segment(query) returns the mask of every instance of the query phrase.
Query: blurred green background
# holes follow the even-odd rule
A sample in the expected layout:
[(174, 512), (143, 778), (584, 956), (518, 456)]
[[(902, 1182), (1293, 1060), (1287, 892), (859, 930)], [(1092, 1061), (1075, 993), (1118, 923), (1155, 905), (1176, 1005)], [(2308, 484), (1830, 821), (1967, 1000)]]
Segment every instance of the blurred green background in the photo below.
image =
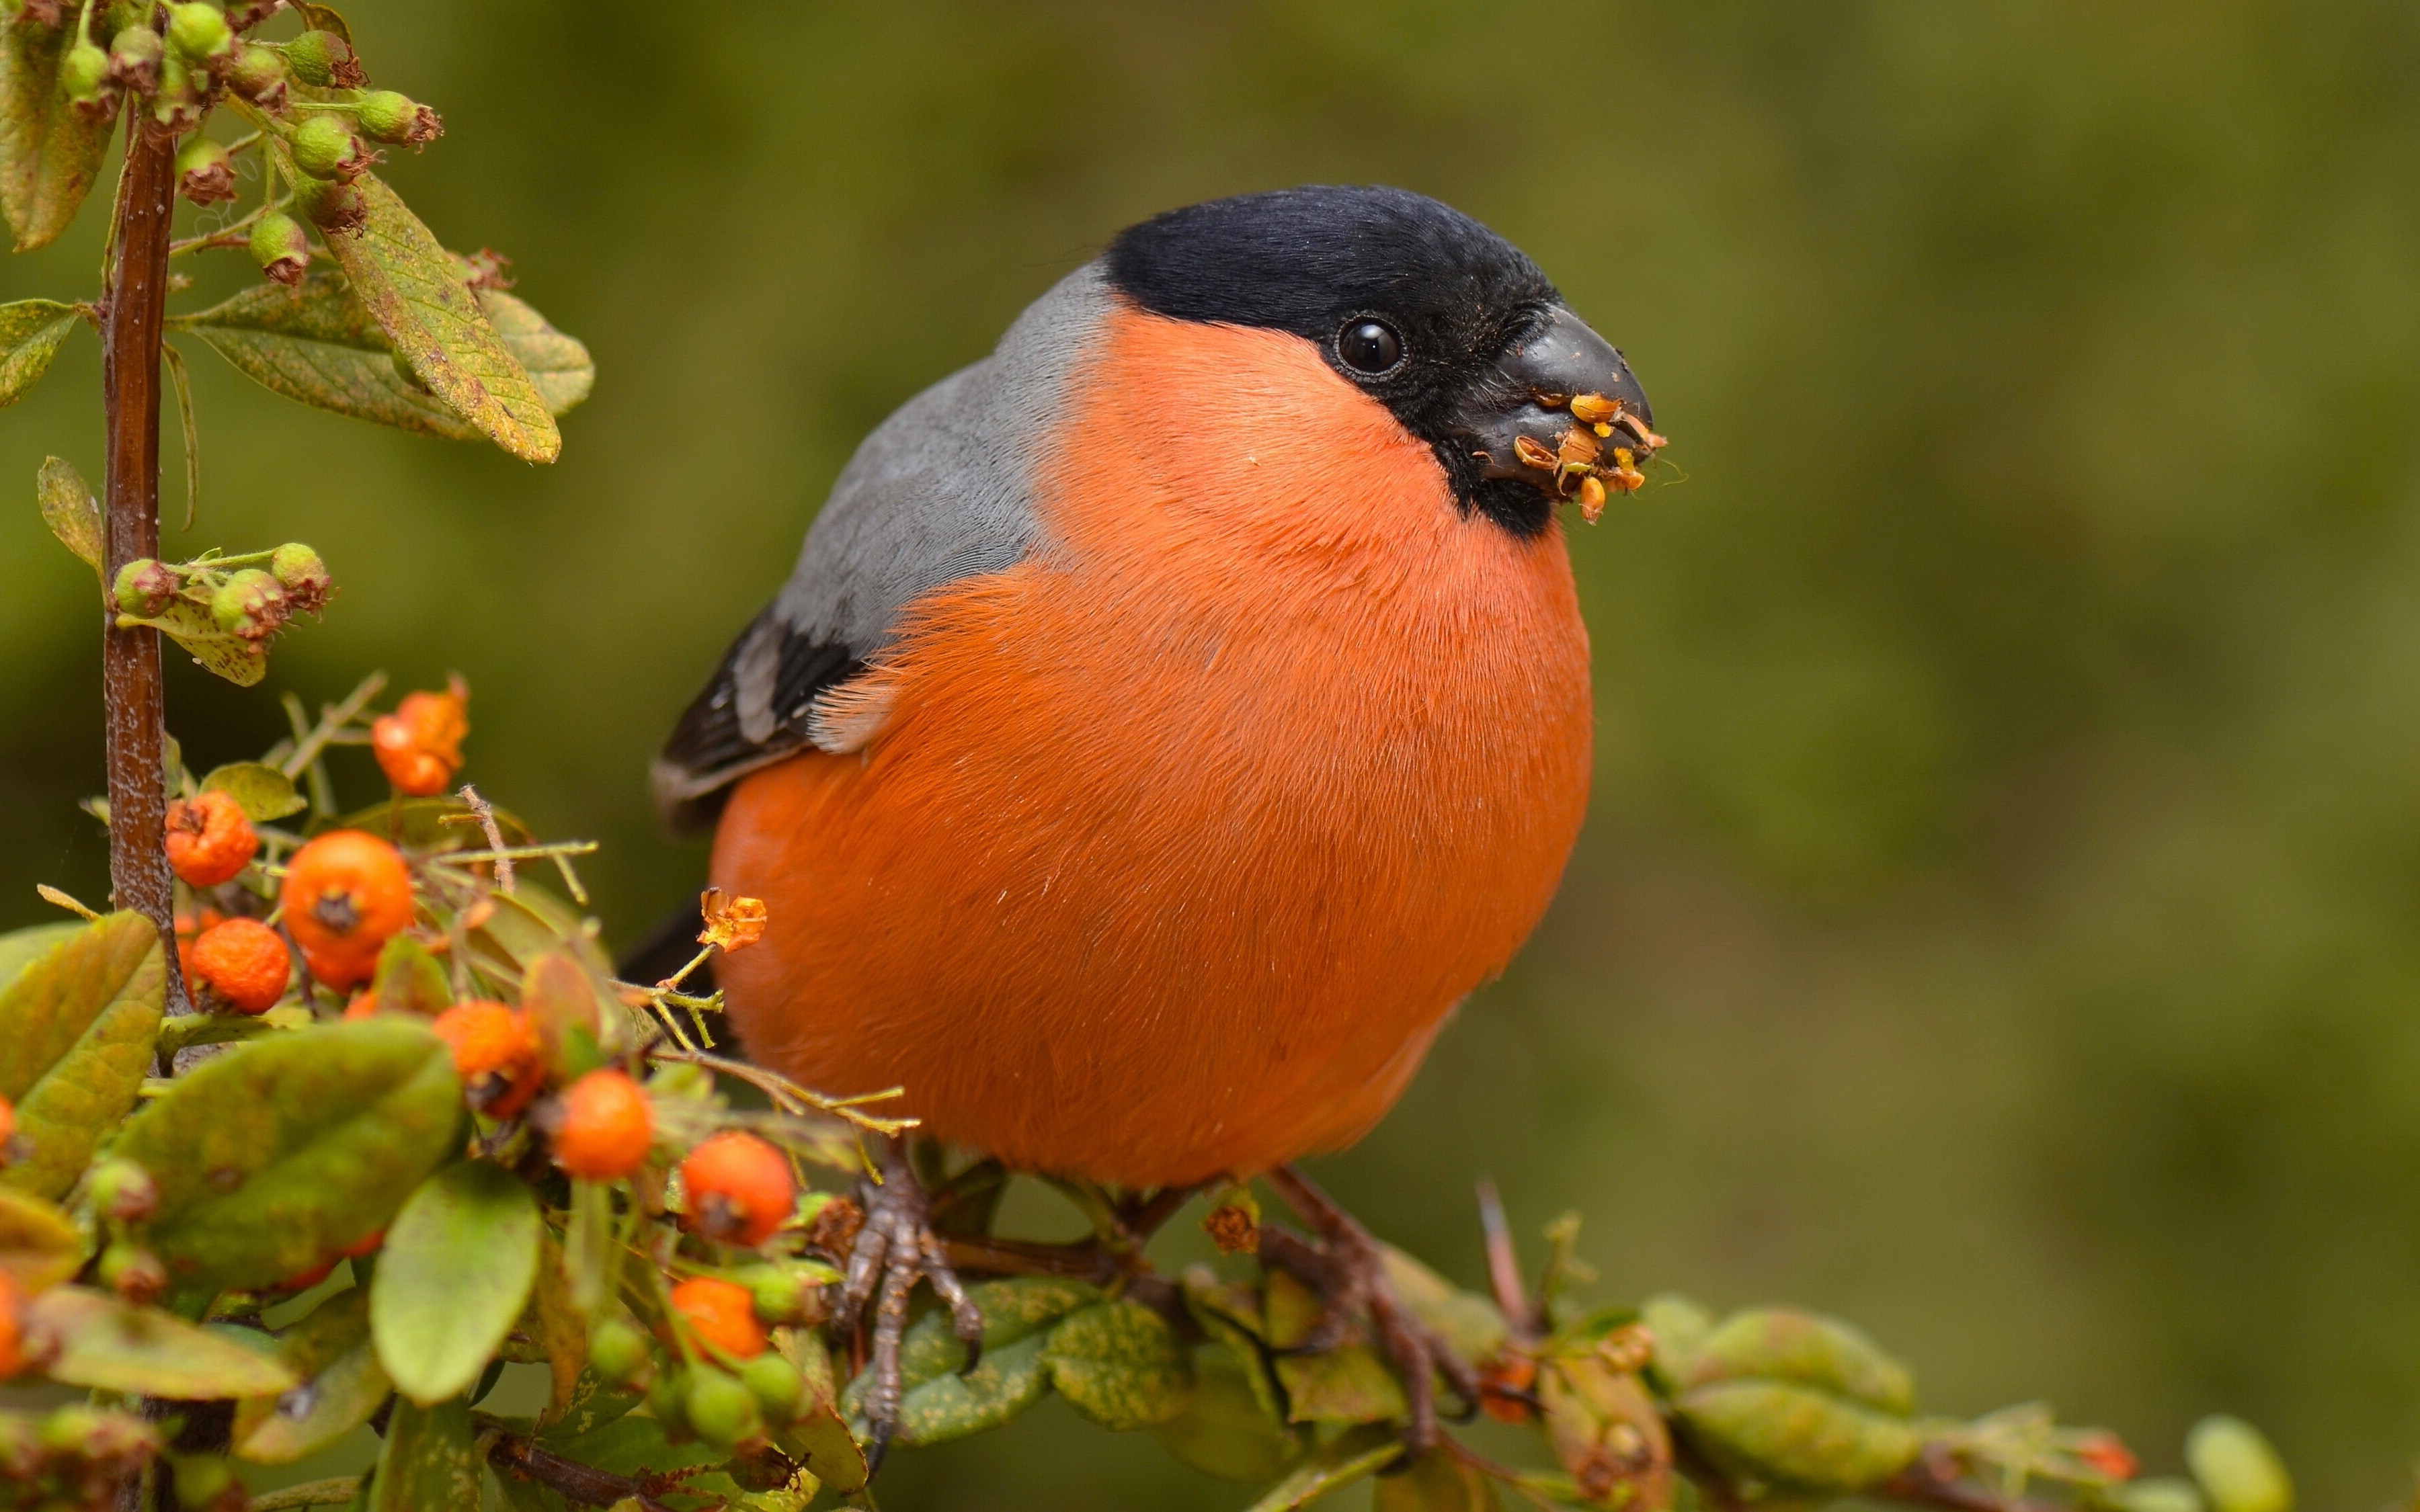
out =
[[(606, 841), (589, 872), (609, 925), (627, 936), (698, 885), (704, 855), (655, 836), (642, 788), (649, 751), (726, 643), (785, 576), (800, 533), (858, 437), (912, 392), (985, 351), (1016, 311), (1130, 220), (1197, 198), (1311, 180), (1391, 181), (1447, 198), (1521, 243), (1633, 361), (1673, 442), (1661, 482), (1573, 540), (1596, 647), (1601, 752), (1592, 817), (1554, 914), (1508, 978), (1469, 1005), (1396, 1114), (1324, 1174), (1382, 1230), (1476, 1281), (1470, 1180), (1494, 1172), (1524, 1229), (1577, 1206), (1608, 1297), (1678, 1286), (1723, 1305), (1786, 1298), (1850, 1315), (1916, 1363), (1931, 1406), (1962, 1413), (2034, 1396), (2122, 1429), (2164, 1468), (2192, 1417), (2230, 1409), (2274, 1432), (2318, 1506), (2372, 1507), (2407, 1493), (2420, 1440), (2420, 11), (2406, 4), (1725, 4), (797, 5), (356, 0), (347, 8), (374, 74), (441, 107), (450, 135), (391, 176), (451, 243), (515, 254), (523, 295), (595, 348), (602, 378), (551, 470), (289, 408), (194, 347), (207, 467), (201, 525), (171, 548), (311, 540), (345, 585), (326, 625), (293, 634), (261, 690), (173, 677), (170, 719), (202, 764), (259, 748), (280, 732), (276, 691), (332, 698), (372, 666), (424, 687), (458, 668), (475, 686), (472, 779), (551, 833)], [(53, 450), (98, 475), (97, 357), (85, 340), (0, 424), (0, 467), (25, 504), (0, 517), (0, 925), (39, 919), (37, 879), (100, 898), (104, 848), (71, 803), (101, 784), (92, 585), (29, 507), (34, 467)], [(900, 1458), (887, 1506), (1233, 1506), (1241, 1497), (1062, 1414), (996, 1439)], [(88, 294), (101, 216), (63, 245), (0, 264), (0, 296)], [(192, 300), (251, 277), (226, 254)]]

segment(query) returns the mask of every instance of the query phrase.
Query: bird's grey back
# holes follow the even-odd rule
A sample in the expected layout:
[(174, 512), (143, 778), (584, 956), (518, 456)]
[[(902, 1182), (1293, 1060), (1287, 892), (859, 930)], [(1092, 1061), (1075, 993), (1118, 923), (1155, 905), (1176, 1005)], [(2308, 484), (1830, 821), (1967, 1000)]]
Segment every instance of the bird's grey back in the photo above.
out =
[(653, 768), (658, 808), (674, 829), (692, 829), (712, 817), (728, 783), (806, 745), (815, 697), (851, 677), (888, 643), (908, 604), (950, 581), (1011, 566), (1032, 548), (1038, 531), (1031, 491), (1034, 452), (1060, 425), (1067, 386), (1113, 301), (1097, 263), (1088, 263), (1035, 301), (1006, 332), (993, 355), (938, 382), (895, 411), (867, 437), (839, 477), (808, 535), (791, 579), (732, 645), (711, 682), (690, 705)]

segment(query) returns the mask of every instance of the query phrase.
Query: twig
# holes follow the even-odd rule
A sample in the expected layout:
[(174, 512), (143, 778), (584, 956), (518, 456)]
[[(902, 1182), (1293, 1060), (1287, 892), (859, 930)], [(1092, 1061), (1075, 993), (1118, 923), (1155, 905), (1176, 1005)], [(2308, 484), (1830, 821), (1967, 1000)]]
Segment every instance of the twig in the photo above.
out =
[(323, 706), (319, 720), (307, 733), (298, 730), (297, 747), (279, 764), (279, 770), (290, 780), (298, 778), (318, 759), (341, 728), (350, 723), (387, 683), (384, 671), (369, 673), (340, 703)]
[(1477, 1184), (1477, 1196), (1491, 1288), (1499, 1310), (1503, 1312), (1516, 1335), (1528, 1342), (1543, 1335), (1540, 1319), (1528, 1301), (1519, 1268), (1517, 1253), (1498, 1191), (1492, 1180), (1482, 1179)]
[(644, 1512), (671, 1512), (649, 1494), (641, 1482), (557, 1456), (515, 1434), (498, 1433), (487, 1455), (489, 1462), (499, 1470), (539, 1484), (582, 1504), (607, 1507), (630, 1500)]
[[(458, 796), (474, 814), (489, 841), (490, 849), (484, 858), (489, 860), (494, 866), (498, 890), (509, 897), (515, 893), (515, 878), (511, 853), (506, 848), (492, 808), (470, 783), (458, 789)], [(455, 860), (466, 859), (458, 856)]]
[(1894, 1499), (1949, 1508), (1959, 1512), (2071, 1512), (2065, 1504), (1999, 1493), (1960, 1475), (1954, 1463), (1945, 1463), (1927, 1454), (1879, 1489), (1879, 1493)]
[(1055, 1244), (953, 1234), (939, 1236), (954, 1270), (1006, 1275), (1057, 1275), (1088, 1280), (1106, 1285), (1123, 1273), (1116, 1258), (1092, 1240), (1078, 1244)]
[(764, 1091), (779, 1109), (795, 1114), (814, 1111), (836, 1117), (872, 1133), (893, 1136), (918, 1125), (915, 1119), (884, 1119), (858, 1112), (860, 1104), (901, 1096), (900, 1088), (845, 1098), (832, 1098), (807, 1090), (775, 1072), (694, 1049), (670, 1050), (659, 1048), (650, 1053), (653, 1059), (694, 1064), (742, 1081)]

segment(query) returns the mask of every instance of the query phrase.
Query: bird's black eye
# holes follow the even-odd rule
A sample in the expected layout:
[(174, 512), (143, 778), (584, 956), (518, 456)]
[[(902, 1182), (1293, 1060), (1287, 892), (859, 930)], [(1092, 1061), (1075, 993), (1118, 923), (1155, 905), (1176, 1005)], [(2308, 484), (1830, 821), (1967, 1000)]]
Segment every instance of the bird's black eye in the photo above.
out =
[(1345, 365), (1357, 373), (1373, 376), (1388, 372), (1402, 361), (1403, 344), (1397, 332), (1385, 323), (1373, 319), (1358, 319), (1347, 324), (1338, 337), (1339, 355)]

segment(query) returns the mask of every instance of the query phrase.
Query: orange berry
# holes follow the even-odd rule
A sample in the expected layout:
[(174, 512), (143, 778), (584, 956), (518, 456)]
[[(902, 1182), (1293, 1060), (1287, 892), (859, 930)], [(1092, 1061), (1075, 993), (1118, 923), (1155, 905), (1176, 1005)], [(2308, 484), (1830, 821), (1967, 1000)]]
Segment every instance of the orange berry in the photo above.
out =
[(167, 809), (165, 850), (173, 871), (187, 884), (197, 888), (215, 887), (237, 877), (256, 855), (261, 841), (235, 797), (216, 790), (204, 792), (193, 799), (171, 802)]
[(0, 1165), (7, 1163), (6, 1148), (14, 1136), (16, 1128), (16, 1117), (13, 1105), (8, 1099), (0, 1096)]
[(8, 1272), (0, 1269), (0, 1381), (18, 1374), (27, 1364), (23, 1349), (23, 1298), (17, 1283)]
[(195, 979), (218, 1003), (243, 1014), (258, 1014), (275, 1004), (284, 995), (292, 967), (287, 944), (275, 931), (256, 919), (239, 918), (225, 920), (200, 935), (194, 943), (190, 956)]
[(380, 1228), (337, 1252), (341, 1258), (363, 1258), (374, 1254), (383, 1245), (385, 1230)]
[(291, 858), (281, 894), (285, 918), (315, 978), (341, 991), (365, 980), (374, 973), (379, 949), (411, 922), (413, 903), (410, 872), (399, 852), (389, 842), (359, 830), (336, 830), (307, 842)]
[(748, 1245), (762, 1244), (790, 1217), (795, 1204), (796, 1190), (788, 1160), (773, 1146), (752, 1134), (727, 1130), (711, 1136), (695, 1148), (682, 1164), (688, 1226), (715, 1241)]
[(325, 1280), (334, 1269), (334, 1257), (277, 1283), (268, 1289), (291, 1295), (304, 1291)]
[(377, 1011), (377, 998), (375, 994), (367, 988), (354, 992), (342, 1012), (342, 1019), (347, 1022), (359, 1021), (372, 1016)]
[(455, 677), (446, 692), (413, 692), (401, 700), (396, 712), (372, 721), (372, 748), (380, 766), (397, 790), (409, 795), (425, 796), (442, 793), (463, 763), (459, 745), (468, 733), (466, 685)]
[(625, 1072), (610, 1068), (590, 1072), (563, 1093), (561, 1120), (552, 1137), (554, 1162), (572, 1176), (587, 1180), (614, 1180), (629, 1175), (645, 1160), (654, 1140), (653, 1110), (644, 1091)]
[(747, 1360), (762, 1353), (768, 1346), (768, 1336), (754, 1311), (752, 1294), (746, 1287), (715, 1277), (694, 1277), (676, 1284), (670, 1292), (673, 1305), (700, 1338), (732, 1357)]
[(523, 1014), (493, 1000), (471, 999), (453, 1005), (431, 1021), (431, 1027), (451, 1048), (455, 1064), (473, 1108), (498, 1119), (509, 1118), (528, 1103), (542, 1080), (539, 1041)]
[(203, 908), (197, 918), (191, 915), (176, 915), (174, 920), (181, 974), (190, 982), (194, 977), (192, 951), (194, 941), (197, 934), (214, 927), (225, 917), (215, 908)]

